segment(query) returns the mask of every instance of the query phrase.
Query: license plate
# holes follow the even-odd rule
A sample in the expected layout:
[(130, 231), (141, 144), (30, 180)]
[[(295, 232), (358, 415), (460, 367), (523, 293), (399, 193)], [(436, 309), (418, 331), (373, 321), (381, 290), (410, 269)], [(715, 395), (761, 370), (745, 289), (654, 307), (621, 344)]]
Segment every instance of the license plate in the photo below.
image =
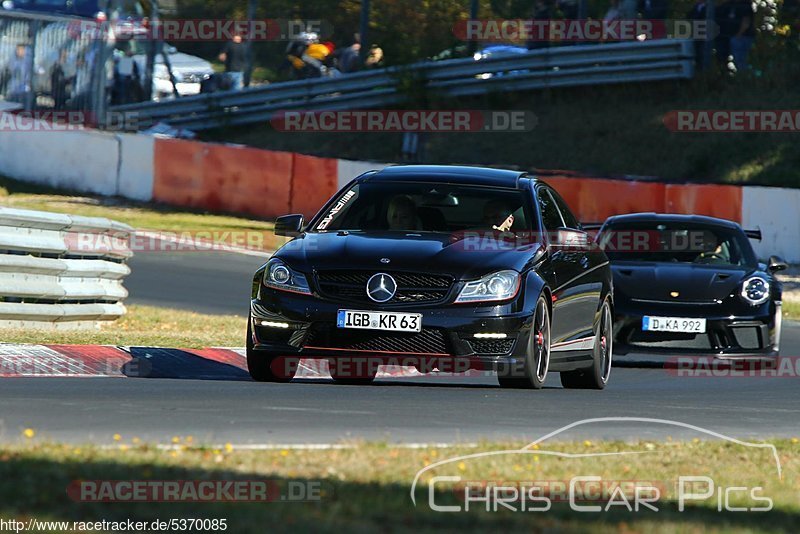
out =
[(684, 333), (706, 333), (706, 319), (702, 318), (661, 317), (659, 316), (644, 316), (642, 320), (642, 331), (649, 331), (675, 332)]
[(422, 315), (417, 313), (378, 312), (372, 311), (344, 310), (338, 310), (337, 317), (337, 327), (345, 328), (413, 332), (420, 332), (422, 328)]

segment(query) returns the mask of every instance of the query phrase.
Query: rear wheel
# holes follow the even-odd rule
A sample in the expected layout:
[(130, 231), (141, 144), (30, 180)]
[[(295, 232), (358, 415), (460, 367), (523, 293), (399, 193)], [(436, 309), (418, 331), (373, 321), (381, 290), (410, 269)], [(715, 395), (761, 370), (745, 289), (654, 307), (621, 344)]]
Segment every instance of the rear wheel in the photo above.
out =
[(281, 360), (279, 356), (254, 349), (251, 323), (251, 319), (248, 319), (247, 337), (246, 344), (246, 357), (248, 370), (250, 375), (255, 381), (264, 382), (288, 382), (292, 380), (296, 374), (297, 366), (292, 364), (288, 358)]
[(613, 320), (609, 302), (605, 301), (601, 308), (599, 320), (595, 332), (595, 342), (592, 355), (593, 362), (590, 368), (576, 370), (561, 373), (561, 382), (564, 388), (583, 389), (604, 389), (611, 371), (613, 344)]
[(549, 366), (550, 352), (550, 323), (549, 310), (544, 296), (540, 296), (537, 303), (533, 319), (529, 341), (525, 359), (520, 367), (499, 369), (498, 378), (501, 387), (535, 389), (541, 389), (545, 382)]

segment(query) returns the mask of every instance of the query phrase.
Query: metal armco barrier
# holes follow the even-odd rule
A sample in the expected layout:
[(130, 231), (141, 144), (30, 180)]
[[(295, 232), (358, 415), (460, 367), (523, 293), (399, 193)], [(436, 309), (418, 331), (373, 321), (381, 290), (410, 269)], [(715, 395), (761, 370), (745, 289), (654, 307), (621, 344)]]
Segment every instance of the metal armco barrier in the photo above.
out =
[(655, 41), (567, 46), (528, 51), (526, 54), (491, 57), (477, 61), (471, 58), (422, 63), (345, 75), (335, 78), (321, 78), (273, 84), (239, 91), (229, 91), (186, 97), (171, 101), (135, 104), (113, 107), (112, 111), (120, 113), (134, 113), (139, 127), (146, 128), (158, 122), (166, 122), (176, 127), (198, 130), (266, 121), (285, 110), (333, 110), (377, 108), (402, 103), (407, 97), (397, 89), (401, 79), (405, 76), (417, 79), (426, 90), (438, 96), (476, 95), (496, 91), (512, 91), (560, 87), (691, 78), (694, 74), (694, 44), (687, 40), (653, 40)]
[(128, 294), (121, 281), (131, 272), (126, 262), (132, 255), (129, 245), (129, 238), (133, 231), (130, 226), (107, 219), (7, 208), (0, 208), (0, 327), (29, 327), (68, 328), (97, 326), (99, 321), (115, 320), (126, 312), (122, 302)]

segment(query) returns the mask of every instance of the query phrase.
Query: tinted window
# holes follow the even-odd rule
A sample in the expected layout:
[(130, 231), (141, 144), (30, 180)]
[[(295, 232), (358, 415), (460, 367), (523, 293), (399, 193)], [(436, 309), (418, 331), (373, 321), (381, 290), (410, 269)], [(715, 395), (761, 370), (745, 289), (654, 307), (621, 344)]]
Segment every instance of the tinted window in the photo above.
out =
[(574, 229), (581, 229), (580, 224), (578, 220), (570, 210), (565, 201), (555, 192), (551, 190), (550, 193), (564, 221), (566, 227)]
[(560, 214), (551, 196), (546, 189), (543, 188), (538, 191), (538, 200), (544, 226), (546, 230), (551, 231), (563, 226), (563, 222)]
[(456, 232), (466, 230), (489, 230), (509, 223), (511, 232), (529, 232), (531, 228), (530, 208), (522, 191), (509, 189), (439, 183), (417, 182), (363, 182), (344, 192), (327, 209), (315, 226), (315, 230), (381, 231), (390, 230), (413, 232), (427, 231), (436, 232)]
[(630, 224), (614, 224), (605, 229), (599, 238), (599, 244), (605, 251), (611, 261), (639, 261), (702, 264), (721, 266), (755, 266), (757, 262), (755, 255), (746, 236), (740, 231), (711, 225), (671, 223), (641, 222)]

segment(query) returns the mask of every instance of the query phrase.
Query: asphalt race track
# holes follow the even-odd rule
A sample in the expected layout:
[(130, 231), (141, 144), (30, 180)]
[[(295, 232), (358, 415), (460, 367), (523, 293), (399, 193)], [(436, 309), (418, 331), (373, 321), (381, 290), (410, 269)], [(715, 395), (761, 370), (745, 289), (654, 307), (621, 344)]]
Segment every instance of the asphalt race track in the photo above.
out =
[[(547, 389), (536, 391), (500, 389), (493, 376), (380, 378), (373, 386), (340, 386), (327, 379), (301, 379), (289, 384), (264, 384), (252, 382), (240, 368), (211, 379), (185, 378), (61, 378), (49, 377), (0, 379), (0, 402), (4, 408), (0, 426), (0, 441), (16, 442), (22, 428), (35, 428), (40, 438), (76, 442), (112, 443), (113, 433), (167, 444), (174, 435), (192, 435), (195, 442), (214, 444), (231, 443), (239, 445), (330, 443), (361, 438), (410, 443), (472, 442), (484, 438), (534, 439), (563, 426), (586, 418), (619, 417), (657, 418), (679, 421), (742, 439), (797, 435), (800, 418), (800, 388), (797, 376), (776, 377), (732, 376), (678, 377), (673, 369), (615, 367), (607, 390), (600, 392), (561, 389), (557, 374), (550, 374)], [(265, 260), (235, 253), (139, 253), (131, 263), (133, 273), (126, 284), (132, 294), (128, 302), (154, 304), (212, 313), (246, 313), (250, 273)], [(706, 437), (688, 429), (643, 422), (607, 421), (578, 427), (559, 437), (587, 439), (633, 439), (675, 437)], [(800, 356), (800, 323), (785, 322), (781, 352), (797, 367), (795, 356)]]

